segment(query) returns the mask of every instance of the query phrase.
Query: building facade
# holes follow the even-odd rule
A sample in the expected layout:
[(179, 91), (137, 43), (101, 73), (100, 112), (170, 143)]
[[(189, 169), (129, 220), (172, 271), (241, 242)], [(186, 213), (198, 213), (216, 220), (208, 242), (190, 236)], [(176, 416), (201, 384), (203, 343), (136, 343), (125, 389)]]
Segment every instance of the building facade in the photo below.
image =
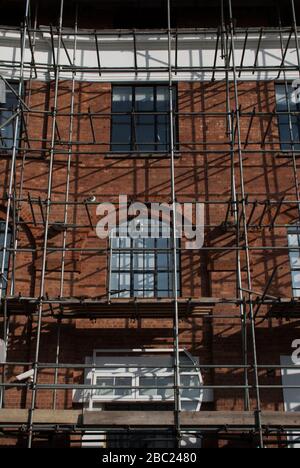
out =
[[(0, 30), (0, 112), (1, 192), (0, 211), (1, 323), (0, 360), (2, 364), (0, 411), (1, 445), (9, 447), (101, 447), (106, 448), (295, 447), (300, 429), (300, 362), (296, 355), (299, 344), (300, 201), (298, 159), (300, 151), (299, 96), (300, 59), (299, 34), (300, 3), (296, 0), (251, 2), (234, 0), (203, 1), (175, 0), (131, 1), (14, 0), (0, 2), (3, 13)], [(187, 234), (174, 235), (184, 206), (192, 207), (184, 219), (189, 228), (204, 233), (204, 242), (192, 248)], [(116, 216), (112, 231), (101, 239), (101, 219), (114, 207)], [(130, 236), (126, 229), (138, 213), (137, 236)], [(156, 205), (165, 204), (165, 212)]]

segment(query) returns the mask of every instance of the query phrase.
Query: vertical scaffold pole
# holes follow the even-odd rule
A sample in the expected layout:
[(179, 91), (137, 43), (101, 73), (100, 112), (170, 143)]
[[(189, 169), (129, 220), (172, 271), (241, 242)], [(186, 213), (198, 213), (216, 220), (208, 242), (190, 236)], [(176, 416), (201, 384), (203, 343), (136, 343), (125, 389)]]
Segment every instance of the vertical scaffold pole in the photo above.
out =
[[(235, 35), (233, 17), (232, 0), (228, 0), (230, 23), (230, 28), (232, 68), (234, 89), (235, 110), (237, 134), (237, 149), (241, 191), (242, 201), (241, 199), (242, 217), (244, 234), (245, 252), (247, 268), (247, 286), (249, 291), (252, 291), (252, 286), (250, 260), (250, 255), (248, 235), (248, 227), (246, 209), (246, 198), (244, 178), (244, 168), (241, 135), (240, 109), (239, 102), (239, 95), (235, 53)], [(249, 292), (249, 298), (250, 302), (249, 307), (249, 318), (250, 324), (253, 355), (254, 381), (256, 404), (256, 412), (257, 428), (259, 435), (259, 448), (264, 448), (264, 441), (261, 414), (261, 403), (259, 381), (256, 336), (255, 322), (252, 299), (252, 294)]]
[(56, 127), (57, 117), (58, 95), (59, 84), (60, 66), (61, 41), (64, 5), (64, 0), (60, 0), (60, 10), (58, 36), (57, 53), (55, 63), (53, 64), (55, 76), (55, 89), (51, 141), (50, 158), (49, 167), (48, 184), (46, 205), (45, 228), (43, 250), (42, 267), (38, 313), (38, 319), (36, 335), (36, 344), (32, 393), (32, 398), (28, 425), (29, 429), (28, 440), (28, 448), (32, 448), (33, 434), (33, 422), (34, 412), (36, 404), (37, 392), (38, 367), (40, 348), (43, 308), (43, 301), (45, 290), (45, 281), (47, 256), (48, 234), (51, 205), (52, 193), (53, 171), (55, 155)]
[(178, 279), (177, 272), (178, 268), (177, 261), (177, 216), (176, 212), (177, 206), (175, 180), (175, 146), (174, 123), (173, 75), (172, 58), (172, 42), (171, 19), (171, 0), (167, 0), (168, 20), (168, 59), (169, 81), (169, 91), (170, 135), (170, 161), (171, 183), (172, 218), (172, 239), (173, 261), (173, 282), (174, 304), (174, 315), (173, 328), (174, 332), (173, 336), (174, 340), (174, 377), (175, 417), (178, 448), (180, 448), (181, 442), (181, 420), (180, 416), (181, 410), (180, 372), (179, 330), (178, 290)]
[[(21, 59), (18, 92), (18, 101), (15, 121), (14, 122), (14, 130), (9, 181), (7, 195), (7, 203), (5, 225), (3, 242), (2, 259), (0, 270), (0, 301), (1, 301), (7, 286), (7, 278), (4, 277), (5, 271), (6, 259), (9, 252), (8, 240), (9, 236), (8, 235), (12, 210), (15, 206), (15, 190), (16, 168), (16, 161), (19, 144), (19, 133), (22, 111), (22, 93), (24, 85), (24, 65), (27, 31), (30, 0), (26, 0), (25, 8), (24, 21), (22, 32)], [(3, 322), (3, 335), (4, 341), (7, 347), (8, 333), (8, 323), (7, 308), (5, 304), (3, 308), (4, 313)], [(0, 408), (2, 407), (4, 395), (4, 389), (0, 396)], [(13, 219), (13, 225), (15, 230), (15, 219)], [(13, 213), (15, 214), (15, 209), (13, 209)]]

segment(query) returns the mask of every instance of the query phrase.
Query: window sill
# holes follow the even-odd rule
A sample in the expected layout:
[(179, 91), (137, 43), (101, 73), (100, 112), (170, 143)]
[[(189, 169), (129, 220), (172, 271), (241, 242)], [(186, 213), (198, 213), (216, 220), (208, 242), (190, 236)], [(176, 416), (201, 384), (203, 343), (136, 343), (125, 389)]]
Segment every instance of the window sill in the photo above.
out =
[[(124, 153), (112, 152), (105, 155), (105, 159), (170, 159), (171, 157), (169, 152), (134, 152)], [(177, 159), (181, 157), (181, 153), (177, 152), (175, 152), (175, 158)]]

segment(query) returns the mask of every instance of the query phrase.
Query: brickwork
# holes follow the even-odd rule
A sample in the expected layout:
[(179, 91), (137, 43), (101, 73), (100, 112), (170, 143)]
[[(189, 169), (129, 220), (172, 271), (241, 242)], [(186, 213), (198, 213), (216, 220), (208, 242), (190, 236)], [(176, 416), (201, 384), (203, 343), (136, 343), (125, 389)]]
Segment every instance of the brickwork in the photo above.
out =
[[(105, 252), (88, 251), (84, 249), (107, 249), (107, 242), (99, 240), (89, 223), (87, 210), (81, 202), (94, 194), (98, 202), (117, 201), (118, 194), (127, 194), (130, 199), (142, 201), (170, 201), (170, 165), (168, 159), (115, 159), (108, 157), (110, 133), (111, 83), (77, 83), (75, 95), (75, 115), (70, 175), (70, 205), (68, 209), (68, 224), (81, 224), (79, 228), (67, 229), (66, 247), (79, 249), (79, 252), (67, 252), (63, 296), (96, 298), (108, 293), (108, 258)], [(176, 160), (176, 188), (178, 201), (215, 201), (205, 207), (205, 224), (215, 227), (206, 230), (205, 246), (213, 249), (181, 253), (182, 297), (236, 297), (236, 252), (212, 250), (222, 246), (233, 247), (236, 243), (235, 231), (220, 227), (226, 218), (227, 205), (221, 202), (231, 199), (231, 162), (228, 143), (226, 116), (197, 116), (185, 115), (178, 118), (180, 155)], [(60, 363), (80, 363), (97, 348), (172, 347), (173, 333), (171, 320), (143, 319), (98, 320), (67, 320), (62, 323)], [(266, 141), (266, 148), (275, 153), (263, 155), (258, 151), (269, 124), (269, 117), (255, 117), (243, 157), (244, 165), (245, 190), (250, 198), (263, 202), (268, 199), (277, 201), (284, 196), (289, 200), (296, 200), (291, 159), (280, 158), (277, 120), (273, 118)], [(204, 364), (243, 364), (241, 326), (238, 306), (217, 306), (212, 313), (219, 317), (230, 314), (237, 318), (187, 318), (180, 323), (180, 346), (186, 348)], [(22, 223), (18, 235), (18, 252), (15, 259), (14, 295), (39, 296), (44, 233), (41, 208), (34, 204), (34, 218), (27, 202), (22, 202), (19, 214)], [(25, 162), (17, 158), (17, 187), (22, 183), (24, 197), (47, 199), (52, 115), (35, 114), (27, 121), (29, 138), (34, 140)], [(70, 117), (71, 82), (61, 82), (59, 88), (57, 125), (51, 201), (58, 203), (51, 206), (50, 223), (63, 222), (67, 174), (67, 158)], [(275, 266), (280, 267), (271, 287), (270, 294), (292, 297), (288, 252), (251, 250), (251, 273), (254, 291), (262, 291)], [(276, 320), (264, 320), (257, 324), (257, 343), (259, 362), (265, 364), (279, 364), (281, 354), (290, 354), (292, 341), (299, 336), (298, 324), (293, 322), (280, 323)], [(183, 113), (200, 112), (226, 112), (226, 89), (223, 83), (186, 83), (178, 83), (178, 111)], [(19, 317), (11, 319), (8, 360), (13, 361), (34, 360), (36, 337), (36, 322)], [(241, 112), (272, 112), (275, 107), (274, 82), (243, 82), (238, 86)], [(250, 248), (287, 246), (286, 228), (276, 229), (263, 228), (249, 233)], [(44, 318), (42, 328), (40, 362), (55, 362), (57, 331), (56, 319)], [(53, 106), (54, 86), (34, 81), (27, 99), (34, 111), (51, 111)], [(48, 254), (45, 282), (45, 296), (56, 297), (60, 295), (61, 251)], [(242, 370), (219, 369), (204, 373), (206, 385), (244, 385)], [(243, 391), (230, 389), (215, 391), (214, 410), (243, 410)], [(31, 391), (12, 388), (5, 393), (5, 407), (29, 407)], [(283, 409), (282, 390), (262, 391), (263, 408), (267, 410)], [(83, 383), (83, 372), (60, 370), (59, 383)], [(296, 221), (297, 213), (293, 206), (285, 205), (277, 221), (282, 225)], [(57, 409), (73, 408), (72, 393), (64, 390), (57, 393)], [(1, 197), (5, 196), (8, 182), (9, 159), (1, 159)], [(53, 404), (51, 391), (39, 391), (37, 401), (37, 408), (51, 408)], [(280, 373), (270, 374), (263, 370), (260, 374), (260, 384), (281, 384)], [(39, 374), (39, 383), (53, 383), (53, 370), (45, 369)], [(49, 240), (49, 247), (62, 248), (63, 233), (54, 234)], [(241, 118), (241, 136), (244, 143), (249, 129), (250, 116)], [(235, 166), (238, 194), (241, 198), (239, 166), (237, 153)], [(89, 112), (102, 114), (92, 120), (98, 144), (94, 144)], [(23, 366), (8, 370), (7, 378), (12, 382)], [(246, 258), (242, 251), (243, 281), (246, 287)], [(269, 224), (277, 207), (267, 212), (263, 222)], [(259, 222), (264, 207), (260, 203), (253, 220)], [(248, 329), (249, 362), (252, 362), (251, 333)], [(90, 207), (90, 214), (94, 225), (97, 221), (95, 207)], [(37, 254), (22, 252), (22, 248), (37, 248)], [(235, 109), (233, 84), (231, 86), (231, 108)], [(0, 208), (0, 220), (5, 218), (5, 203)], [(249, 372), (250, 383), (253, 383), (253, 373)], [(45, 305), (44, 314), (52, 311)], [(251, 391), (252, 404), (256, 398)], [(248, 215), (252, 206), (247, 206)]]

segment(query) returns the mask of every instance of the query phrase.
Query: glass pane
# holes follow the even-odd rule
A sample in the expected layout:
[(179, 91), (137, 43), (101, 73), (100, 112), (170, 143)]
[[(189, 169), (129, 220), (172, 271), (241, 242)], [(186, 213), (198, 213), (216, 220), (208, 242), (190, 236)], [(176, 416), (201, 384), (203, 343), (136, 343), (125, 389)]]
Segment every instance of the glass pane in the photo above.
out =
[(163, 253), (159, 253), (157, 256), (157, 265), (159, 270), (168, 270), (170, 265), (172, 264), (171, 261), (171, 254)]
[(113, 112), (131, 112), (132, 110), (132, 87), (120, 86), (122, 87), (115, 86), (113, 89), (113, 103), (112, 108)]
[(130, 249), (131, 245), (131, 241), (130, 237), (120, 237), (119, 242), (119, 248), (122, 249)]
[(300, 272), (296, 271), (293, 271), (292, 274), (292, 280), (294, 292), (295, 297), (299, 297), (300, 295)]
[(124, 386), (125, 387), (130, 387), (128, 388), (119, 388), (121, 389), (116, 388), (115, 391), (115, 395), (118, 396), (124, 397), (126, 396), (130, 396), (132, 393), (132, 378), (130, 377), (116, 377), (115, 379), (115, 383), (116, 387), (120, 387)]
[(295, 247), (299, 248), (299, 250), (294, 250), (289, 252), (290, 257), (291, 269), (296, 269), (300, 268), (300, 251), (299, 235), (296, 230), (294, 231), (290, 231), (294, 233), (292, 233), (288, 234), (288, 243), (289, 247), (293, 248)]
[(119, 269), (119, 256), (118, 252), (113, 252), (111, 256), (111, 266), (112, 270)]
[[(114, 380), (113, 378), (105, 377), (97, 377), (96, 381), (96, 385), (101, 387), (101, 389), (97, 389), (95, 392), (95, 395), (100, 396), (106, 396), (113, 397), (113, 393)], [(112, 388), (107, 388), (107, 387), (111, 387)]]
[(132, 137), (131, 126), (131, 116), (118, 116), (117, 118), (115, 115), (112, 119), (112, 140), (111, 151), (131, 151), (131, 141)]
[(171, 291), (172, 289), (171, 275), (168, 273), (158, 273), (157, 278), (157, 287), (158, 291)]
[(111, 274), (110, 287), (110, 292), (112, 296), (118, 297), (119, 293), (119, 273), (112, 272), (114, 273)]
[(129, 252), (124, 253), (120, 252), (119, 257), (119, 266), (121, 270), (130, 270), (131, 268), (131, 255)]
[(130, 273), (119, 273), (119, 297), (124, 297), (122, 298), (129, 297), (130, 297)]
[(135, 253), (133, 257), (133, 261), (134, 269), (137, 270), (143, 270), (144, 268), (144, 254), (142, 253)]
[[(8, 119), (12, 117), (16, 110), (18, 105), (18, 99), (14, 93), (10, 90), (8, 86), (6, 86), (6, 103), (0, 103), (0, 124), (4, 124)], [(14, 120), (0, 130), (0, 146), (7, 149), (11, 149), (13, 147), (13, 143), (15, 126), (15, 122)], [(12, 82), (11, 86), (18, 94), (18, 84)], [(19, 126), (17, 137), (18, 139), (20, 136), (20, 130), (21, 126)], [(17, 143), (18, 146), (18, 140)]]
[(160, 377), (156, 380), (158, 381), (158, 386), (166, 388), (158, 389), (157, 393), (160, 396), (164, 399), (168, 399), (174, 397), (174, 389), (172, 388), (174, 385), (174, 381), (173, 377)]
[(131, 131), (131, 123), (132, 101), (132, 87), (113, 87), (113, 97), (112, 112), (121, 113), (128, 113), (128, 115), (114, 115), (112, 118), (112, 140), (111, 151), (131, 151), (131, 140), (132, 136)]
[(134, 295), (137, 297), (153, 297), (154, 295), (154, 275), (149, 273), (138, 273), (134, 274)]
[(141, 116), (137, 116), (135, 120), (136, 140), (137, 146), (139, 150), (144, 151), (154, 151), (155, 149), (156, 136), (155, 135), (155, 119), (154, 115), (143, 115)]
[(169, 148), (170, 139), (169, 130), (169, 122), (167, 118), (163, 118), (161, 116), (157, 118), (157, 134), (158, 150), (163, 151), (167, 151)]
[(141, 274), (135, 274), (134, 277), (134, 296), (139, 297), (143, 297), (144, 295), (144, 276), (141, 272)]
[[(169, 112), (169, 88), (165, 86), (158, 86), (157, 89), (157, 110), (163, 112)], [(173, 92), (173, 99), (175, 99), (175, 92)]]
[[(291, 85), (286, 87), (283, 83), (282, 85), (276, 85), (276, 100), (277, 110), (282, 112), (288, 110), (288, 106), (293, 112), (297, 109), (297, 105), (292, 99), (292, 95), (294, 91), (294, 90)], [(288, 105), (289, 102), (289, 106)]]
[(150, 87), (136, 87), (135, 92), (135, 110), (138, 112), (143, 112), (154, 111), (154, 88), (149, 86)]
[(199, 387), (200, 385), (200, 381), (198, 376), (194, 375), (183, 375), (185, 376), (181, 376), (180, 383), (182, 387), (190, 387), (186, 389), (181, 389), (181, 394), (182, 398), (186, 398), (193, 399), (199, 398), (200, 390), (194, 387)]
[[(139, 392), (141, 396), (150, 396), (154, 397), (157, 396), (157, 378), (155, 377), (141, 377), (139, 380), (140, 389)], [(144, 387), (155, 387), (150, 389), (141, 388)]]

